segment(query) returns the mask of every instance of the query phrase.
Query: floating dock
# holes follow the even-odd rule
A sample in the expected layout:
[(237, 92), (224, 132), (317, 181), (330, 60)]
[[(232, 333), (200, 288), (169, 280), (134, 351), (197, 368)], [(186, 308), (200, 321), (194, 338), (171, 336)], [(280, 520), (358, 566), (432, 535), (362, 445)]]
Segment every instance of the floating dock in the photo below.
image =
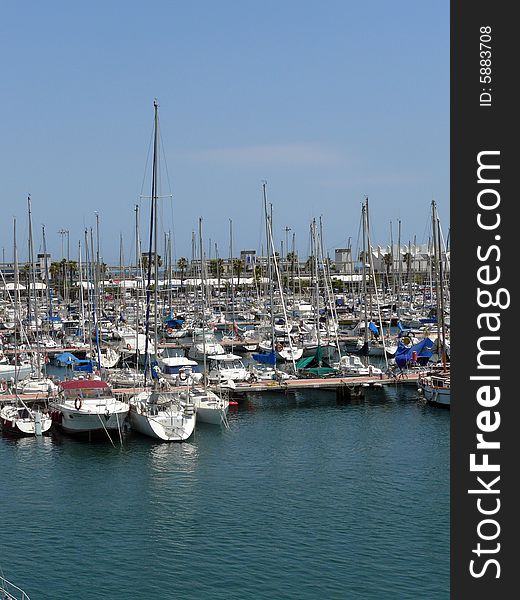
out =
[[(240, 397), (248, 394), (268, 392), (280, 392), (285, 393), (309, 390), (328, 390), (337, 392), (340, 397), (359, 396), (365, 388), (378, 388), (390, 385), (417, 385), (418, 372), (403, 373), (396, 377), (383, 376), (382, 378), (372, 376), (350, 377), (311, 378), (276, 380), (236, 383), (234, 388), (222, 386), (209, 385), (208, 387), (217, 393), (221, 393), (224, 389), (232, 397)], [(144, 391), (144, 387), (112, 389), (117, 398), (125, 399)], [(49, 397), (48, 393), (43, 392), (35, 394), (28, 394), (18, 395), (22, 400), (30, 402), (45, 402)], [(0, 394), (0, 401), (14, 401), (18, 397), (14, 394)], [(170, 390), (182, 389), (174, 387)]]

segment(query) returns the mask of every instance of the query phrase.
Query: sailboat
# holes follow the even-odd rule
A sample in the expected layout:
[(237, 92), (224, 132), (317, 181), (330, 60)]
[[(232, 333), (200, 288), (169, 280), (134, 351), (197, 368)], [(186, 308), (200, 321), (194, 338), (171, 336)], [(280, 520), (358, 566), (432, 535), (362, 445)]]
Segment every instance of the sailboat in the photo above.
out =
[[(292, 363), (293, 371), (296, 372), (296, 361), (303, 356), (303, 347), (298, 347), (291, 336), (291, 330), (292, 326), (289, 322), (284, 298), (282, 281), (276, 258), (272, 229), (272, 217), (267, 210), (266, 182), (263, 182), (263, 200), (266, 228), (267, 254), (267, 276), (269, 283), (269, 309), (271, 325), (270, 336), (257, 345), (262, 354), (268, 354), (268, 358), (264, 360), (258, 360), (258, 354), (253, 355), (254, 360), (263, 364), (271, 364), (276, 372), (276, 361)], [(283, 337), (276, 335), (274, 289), (273, 288), (275, 274), (280, 294), (280, 300), (283, 313), (283, 329), (277, 333), (283, 333)]]
[[(229, 407), (229, 401), (208, 388), (207, 383), (209, 378), (207, 372), (207, 350), (203, 341), (203, 370), (202, 385), (191, 385), (194, 378), (190, 377), (185, 381), (186, 389), (180, 393), (180, 398), (193, 404), (195, 408), (198, 422), (199, 421), (218, 425), (222, 423), (227, 426), (227, 414)], [(199, 222), (199, 238), (201, 261), (201, 265), (203, 262), (202, 220), (200, 217)], [(205, 300), (205, 290), (203, 276), (201, 279), (202, 301), (204, 306)], [(233, 381), (228, 381), (226, 384), (232, 387), (235, 385)], [(221, 354), (217, 354), (212, 357), (224, 356)]]
[(0, 424), (4, 432), (17, 435), (28, 436), (41, 435), (49, 431), (52, 425), (51, 417), (48, 411), (44, 409), (41, 411), (39, 407), (33, 408), (29, 407), (18, 395), (14, 404), (6, 404), (1, 406), (0, 411)]
[[(48, 412), (43, 412), (38, 408), (30, 408), (17, 394), (15, 403), (2, 404), (0, 408), (0, 424), (3, 431), (17, 435), (40, 435), (48, 431), (53, 423)], [(18, 265), (16, 245), (16, 220), (14, 220), (14, 259), (15, 281), (15, 295), (17, 292), (17, 286), (19, 285), (18, 274)], [(18, 366), (18, 359), (16, 349), (17, 343), (16, 326), (15, 328), (15, 343), (14, 386), (16, 390), (20, 370)], [(15, 322), (21, 326), (21, 320), (18, 313), (19, 302), (15, 296)]]
[[(72, 434), (87, 434), (106, 433), (112, 443), (109, 432), (116, 429), (121, 436), (123, 424), (130, 408), (127, 403), (117, 399), (108, 383), (98, 378), (79, 378), (60, 382), (58, 395), (48, 402), (52, 411), (51, 415), (56, 424), (66, 432)], [(99, 330), (95, 298), (95, 289), (94, 285), (90, 287), (93, 324), (95, 335), (98, 365), (100, 362)], [(86, 264), (90, 266), (88, 236), (85, 237)], [(86, 366), (91, 368), (93, 360), (89, 359)]]
[(441, 238), (440, 223), (437, 214), (435, 201), (432, 201), (432, 216), (433, 236), (434, 256), (436, 279), (436, 294), (437, 314), (439, 318), (440, 334), (437, 338), (438, 353), (442, 356), (442, 365), (428, 371), (421, 373), (418, 380), (418, 388), (428, 402), (437, 406), (450, 407), (451, 403), (451, 389), (450, 370), (446, 360), (446, 343), (444, 305), (444, 291), (443, 270), (441, 250)]
[(153, 364), (148, 350), (150, 322), (151, 292), (152, 288), (151, 277), (152, 268), (154, 268), (154, 280), (155, 340), (154, 348), (157, 348), (158, 268), (157, 248), (158, 170), (158, 103), (154, 100), (154, 130), (152, 180), (151, 208), (146, 299), (146, 311), (145, 326), (146, 332), (144, 358), (145, 362), (144, 370), (145, 386), (149, 370), (154, 384), (154, 389), (141, 392), (130, 399), (130, 423), (133, 430), (158, 440), (171, 442), (187, 440), (193, 433), (196, 421), (196, 411), (190, 397), (182, 398), (178, 392), (165, 391), (157, 389), (159, 375)]

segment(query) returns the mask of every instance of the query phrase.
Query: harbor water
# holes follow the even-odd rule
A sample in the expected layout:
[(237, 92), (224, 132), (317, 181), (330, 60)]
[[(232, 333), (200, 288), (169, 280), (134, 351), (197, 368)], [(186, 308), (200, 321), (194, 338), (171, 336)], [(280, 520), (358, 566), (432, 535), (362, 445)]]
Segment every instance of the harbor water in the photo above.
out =
[(0, 566), (5, 576), (25, 590), (33, 600), (67, 599), (242, 600), (284, 599), (393, 600), (443, 600), (449, 598), (449, 412), (421, 403), (414, 387), (367, 390), (364, 399), (339, 403), (332, 391), (310, 391), (306, 393), (250, 395), (229, 413), (229, 429), (199, 424), (189, 442), (165, 445), (129, 432), (115, 449), (106, 439), (90, 443), (54, 434), (38, 439), (0, 437), (1, 493)]

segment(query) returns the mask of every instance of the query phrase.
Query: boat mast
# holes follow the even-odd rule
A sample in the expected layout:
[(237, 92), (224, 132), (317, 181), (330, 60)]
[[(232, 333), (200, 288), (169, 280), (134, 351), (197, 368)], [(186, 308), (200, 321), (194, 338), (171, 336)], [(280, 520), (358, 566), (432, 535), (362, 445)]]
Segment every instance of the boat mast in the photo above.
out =
[(274, 322), (274, 304), (273, 283), (272, 270), (270, 256), (269, 218), (267, 208), (266, 187), (267, 183), (265, 180), (262, 185), (263, 191), (263, 198), (266, 227), (266, 248), (267, 270), (267, 274), (269, 289), (270, 315), (271, 325), (271, 350), (275, 358), (275, 363), (274, 367), (276, 371), (275, 333)]
[[(52, 329), (52, 316), (53, 318), (52, 309), (52, 292), (49, 279), (49, 274), (48, 269), (47, 260), (45, 259), (45, 280), (47, 289), (48, 305), (49, 331), (53, 330)], [(45, 230), (45, 226), (42, 224), (42, 229), (43, 251), (45, 257), (46, 257), (47, 253), (46, 242)]]
[(362, 256), (363, 254), (362, 275), (362, 290), (364, 310), (364, 341), (365, 349), (368, 353), (368, 326), (367, 303), (367, 293), (366, 270), (367, 253), (366, 236), (367, 223), (366, 222), (367, 218), (366, 214), (367, 208), (364, 201), (363, 203), (362, 208), (362, 233), (363, 249)]
[(140, 287), (139, 283), (143, 281), (141, 263), (139, 229), (139, 206), (135, 204), (135, 258), (136, 262), (135, 271), (135, 276), (136, 286), (135, 291), (136, 295), (135, 314), (135, 326), (136, 336), (135, 349), (136, 373), (139, 363), (139, 327), (140, 305)]
[(402, 266), (401, 243), (401, 222), (399, 219), (398, 224), (398, 270), (397, 293), (397, 313), (398, 321), (400, 321), (401, 315), (401, 282)]
[(81, 320), (81, 324), (82, 340), (85, 344), (85, 314), (83, 282), (83, 271), (81, 251), (81, 239), (78, 242), (78, 260), (79, 282), (79, 297)]
[[(36, 279), (35, 275), (34, 252), (33, 245), (32, 222), (31, 200), (30, 193), (28, 196), (28, 209), (29, 231), (29, 258), (31, 273), (28, 295), (29, 301), (29, 305), (30, 307), (31, 287), (31, 283), (34, 294), (34, 307), (35, 329), (35, 333), (37, 350), (36, 354), (37, 374), (40, 377), (41, 369), (41, 359), (39, 349), (39, 340), (40, 334), (38, 321), (39, 317), (38, 302), (36, 291)], [(48, 257), (44, 256), (45, 263)], [(31, 315), (29, 310), (29, 323)]]
[(370, 263), (370, 268), (374, 287), (378, 317), (379, 326), (385, 361), (386, 368), (388, 368), (388, 359), (386, 351), (385, 336), (382, 321), (381, 314), (377, 284), (373, 262), (372, 257), (372, 250), (370, 234), (370, 230), (368, 208), (368, 199), (367, 197), (366, 202), (367, 238), (367, 242), (371, 258)]
[(446, 357), (445, 334), (444, 304), (444, 291), (442, 251), (441, 244), (441, 231), (439, 218), (437, 216), (437, 231), (439, 259), (439, 265), (440, 293), (438, 315), (440, 309), (440, 329), (442, 352), (443, 371), (446, 371)]
[(318, 363), (318, 367), (322, 367), (321, 350), (321, 337), (320, 326), (319, 309), (320, 303), (319, 280), (318, 249), (316, 222), (313, 218), (311, 229), (312, 233), (311, 239), (312, 243), (313, 266), (314, 276), (314, 290), (316, 307), (315, 314), (315, 322), (317, 342), (318, 350), (317, 350), (319, 358)]
[(440, 312), (440, 290), (439, 271), (438, 250), (437, 227), (436, 202), (433, 199), (431, 203), (432, 211), (432, 224), (433, 244), (434, 262), (433, 269), (435, 273), (435, 283), (436, 305), (437, 338), (437, 350), (439, 356), (443, 350), (441, 347), (442, 342), (440, 334), (440, 321), (441, 317)]
[(199, 219), (199, 240), (200, 262), (201, 285), (202, 317), (202, 335), (203, 357), (203, 384), (205, 391), (207, 387), (207, 368), (206, 345), (205, 318), (205, 289), (204, 266), (204, 255), (202, 231), (202, 216)]
[(230, 218), (229, 221), (230, 249), (230, 262), (232, 267), (231, 290), (231, 299), (232, 321), (231, 344), (231, 352), (233, 355), (234, 349), (234, 341), (236, 329), (235, 316), (235, 291), (234, 287), (233, 266), (233, 236), (232, 221)]
[[(146, 387), (147, 372), (150, 367), (148, 354), (149, 340), (149, 336), (151, 292), (152, 255), (154, 244), (154, 226), (156, 222), (156, 200), (157, 196), (156, 191), (157, 159), (157, 111), (158, 107), (157, 100), (154, 100), (154, 135), (153, 158), (151, 193), (151, 208), (149, 238), (148, 265), (146, 300), (145, 338), (145, 353), (144, 376), (144, 384)], [(156, 271), (155, 290), (154, 296), (156, 299), (157, 279), (157, 273)], [(157, 310), (157, 301), (155, 304), (155, 315)], [(155, 325), (155, 332), (157, 329), (157, 322)], [(157, 345), (157, 333), (155, 341)]]
[[(16, 239), (16, 217), (13, 220), (13, 251), (14, 273), (14, 281), (15, 285), (14, 296), (14, 320), (15, 324), (14, 331), (14, 386), (15, 390), (18, 384), (18, 377), (19, 371), (18, 364), (18, 344), (17, 327), (20, 327), (20, 339), (22, 332), (22, 323), (19, 314), (19, 296), (20, 292), (18, 263)], [(29, 287), (29, 294), (30, 292), (30, 285)]]

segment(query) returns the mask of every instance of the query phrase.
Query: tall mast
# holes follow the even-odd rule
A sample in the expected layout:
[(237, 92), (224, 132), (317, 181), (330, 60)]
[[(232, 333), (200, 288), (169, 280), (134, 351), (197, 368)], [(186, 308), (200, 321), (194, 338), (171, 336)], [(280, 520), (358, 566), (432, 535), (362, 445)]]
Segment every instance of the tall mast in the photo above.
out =
[[(52, 328), (52, 292), (49, 279), (49, 274), (47, 262), (45, 258), (45, 281), (47, 289), (48, 304), (48, 308), (49, 328)], [(45, 257), (47, 255), (46, 240), (45, 231), (45, 227), (46, 226), (42, 225), (42, 229), (43, 251)], [(65, 283), (65, 276), (64, 281)]]
[[(32, 222), (31, 198), (28, 194), (28, 209), (29, 231), (29, 258), (31, 274), (28, 297), (30, 303), (31, 291), (31, 283), (33, 288), (34, 298), (34, 309), (35, 329), (37, 350), (36, 357), (37, 370), (38, 376), (41, 372), (41, 364), (39, 348), (39, 326), (38, 322), (39, 318), (38, 302), (36, 290), (36, 280), (35, 273), (34, 254), (33, 243)], [(47, 257), (45, 255), (43, 260), (47, 261)]]
[(381, 317), (381, 313), (378, 293), (377, 284), (373, 262), (372, 257), (372, 249), (370, 233), (370, 223), (368, 213), (368, 197), (366, 200), (367, 214), (366, 212), (367, 224), (367, 242), (371, 259), (370, 262), (370, 267), (374, 288), (378, 316), (380, 335), (381, 333), (381, 338), (386, 367), (388, 368), (388, 359), (386, 351), (385, 340), (385, 336)]
[[(146, 387), (147, 372), (150, 367), (148, 355), (149, 339), (149, 329), (151, 293), (152, 254), (154, 246), (154, 226), (156, 222), (156, 185), (157, 163), (157, 113), (158, 105), (156, 100), (154, 100), (154, 136), (153, 159), (151, 194), (151, 208), (149, 238), (148, 266), (146, 301), (145, 338), (145, 348), (144, 383)], [(155, 291), (154, 295), (156, 299), (157, 277), (156, 275), (155, 286)], [(157, 345), (157, 334), (154, 341)], [(157, 309), (157, 302), (155, 305), (155, 314)], [(155, 324), (155, 332), (157, 325)]]
[(233, 236), (232, 221), (230, 218), (229, 221), (230, 249), (230, 260), (232, 267), (231, 290), (231, 298), (232, 320), (231, 348), (231, 354), (234, 350), (235, 321), (235, 299), (234, 288), (233, 265)]
[(206, 345), (205, 318), (205, 289), (204, 266), (204, 253), (202, 231), (202, 216), (199, 219), (199, 240), (200, 262), (201, 285), (202, 317), (202, 334), (203, 356), (203, 383), (205, 390), (207, 386), (207, 374), (206, 370), (207, 368)]
[(400, 320), (401, 310), (401, 276), (402, 266), (401, 243), (401, 222), (399, 219), (398, 224), (398, 270), (397, 293), (397, 314), (398, 320)]
[(140, 282), (143, 283), (141, 264), (139, 228), (139, 206), (135, 204), (135, 280), (136, 284), (135, 291), (136, 296), (135, 313), (135, 324), (136, 340), (135, 344), (136, 354), (135, 358), (136, 364), (136, 369), (138, 368), (139, 352), (139, 328), (140, 306)]
[(444, 302), (444, 286), (443, 265), (442, 254), (440, 221), (437, 217), (437, 230), (439, 250), (439, 267), (440, 289), (440, 311), (441, 337), (442, 351), (443, 369), (446, 370), (446, 357), (445, 334)]
[[(271, 264), (270, 253), (270, 244), (269, 229), (270, 225), (267, 207), (266, 188), (267, 182), (263, 182), (263, 192), (264, 210), (266, 222), (266, 231), (267, 261), (267, 274), (269, 289), (270, 315), (271, 317), (271, 332), (272, 352), (275, 353), (275, 340), (274, 317), (274, 306), (273, 281)], [(275, 370), (276, 368), (276, 362), (275, 364)]]
[(159, 282), (158, 259), (158, 180), (157, 182), (159, 153), (158, 152), (158, 104), (156, 100), (154, 102), (154, 147), (153, 166), (152, 189), (152, 200), (155, 204), (154, 215), (154, 276), (155, 283), (154, 288), (154, 350), (157, 354), (158, 334), (158, 292)]
[[(19, 315), (19, 293), (20, 293), (18, 264), (16, 238), (16, 218), (13, 219), (13, 251), (14, 273), (14, 281), (15, 285), (14, 294), (14, 320), (15, 324), (14, 331), (14, 367), (15, 371), (14, 378), (15, 390), (18, 383), (18, 345), (17, 328), (20, 327), (20, 338), (22, 333), (21, 319)], [(29, 287), (29, 295), (30, 293), (30, 285)], [(38, 351), (36, 355), (40, 355)]]
[(366, 212), (367, 208), (364, 201), (362, 207), (362, 234), (363, 246), (362, 283), (362, 288), (364, 307), (364, 343), (368, 345), (368, 326), (367, 303), (367, 294), (366, 271), (367, 252), (366, 237), (367, 222)]
[(432, 211), (432, 223), (433, 245), (434, 262), (433, 269), (435, 273), (435, 283), (436, 305), (437, 336), (437, 347), (439, 356), (442, 350), (441, 347), (440, 324), (440, 290), (439, 273), (438, 250), (436, 204), (433, 199), (431, 203)]
[(83, 275), (82, 271), (83, 271), (81, 251), (81, 239), (78, 242), (78, 260), (79, 282), (79, 297), (81, 320), (81, 324), (82, 340), (85, 344), (85, 309), (84, 304)]

